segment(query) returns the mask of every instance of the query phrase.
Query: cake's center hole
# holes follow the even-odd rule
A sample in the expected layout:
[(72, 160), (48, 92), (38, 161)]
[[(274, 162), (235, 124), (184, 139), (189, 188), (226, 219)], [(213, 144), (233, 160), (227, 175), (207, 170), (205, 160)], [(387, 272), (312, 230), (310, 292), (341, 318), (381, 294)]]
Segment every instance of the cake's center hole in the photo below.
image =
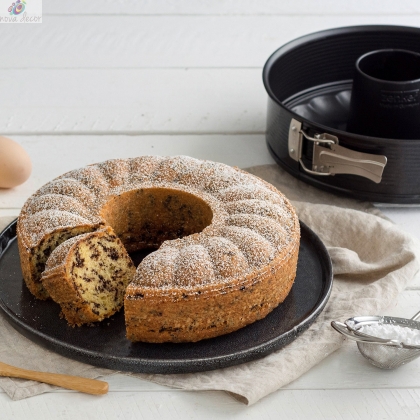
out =
[(157, 249), (165, 241), (179, 238), (200, 232), (211, 223), (213, 216), (211, 208), (204, 200), (183, 191), (163, 188), (148, 188), (129, 191), (113, 197), (105, 204), (101, 211), (101, 215), (112, 228), (122, 241), (128, 252), (143, 256), (147, 255), (147, 250)]

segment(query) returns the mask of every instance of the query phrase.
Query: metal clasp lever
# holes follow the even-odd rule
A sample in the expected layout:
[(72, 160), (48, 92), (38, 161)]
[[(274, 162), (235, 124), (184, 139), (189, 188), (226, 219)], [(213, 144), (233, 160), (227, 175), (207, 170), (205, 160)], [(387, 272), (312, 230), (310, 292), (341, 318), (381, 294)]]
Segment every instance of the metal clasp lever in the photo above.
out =
[[(290, 157), (299, 162), (305, 172), (318, 176), (329, 176), (337, 174), (349, 174), (358, 175), (369, 179), (376, 183), (380, 183), (382, 179), (382, 174), (387, 162), (386, 156), (380, 155), (376, 155), (354, 151), (341, 146), (337, 137), (327, 133), (317, 134), (313, 137), (308, 136), (302, 129), (302, 123), (292, 118), (290, 126), (288, 144)], [(314, 143), (313, 151), (312, 168), (307, 168), (302, 160), (302, 144), (304, 138)]]

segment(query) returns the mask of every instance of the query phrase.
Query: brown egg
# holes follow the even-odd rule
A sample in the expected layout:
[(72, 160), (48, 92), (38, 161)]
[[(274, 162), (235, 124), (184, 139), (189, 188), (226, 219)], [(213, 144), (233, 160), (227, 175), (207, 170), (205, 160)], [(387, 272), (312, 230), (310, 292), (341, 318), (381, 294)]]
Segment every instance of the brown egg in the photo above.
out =
[(26, 151), (16, 142), (6, 137), (0, 136), (0, 188), (11, 188), (21, 184), (27, 180), (30, 175), (32, 168), (32, 166), (30, 158)]

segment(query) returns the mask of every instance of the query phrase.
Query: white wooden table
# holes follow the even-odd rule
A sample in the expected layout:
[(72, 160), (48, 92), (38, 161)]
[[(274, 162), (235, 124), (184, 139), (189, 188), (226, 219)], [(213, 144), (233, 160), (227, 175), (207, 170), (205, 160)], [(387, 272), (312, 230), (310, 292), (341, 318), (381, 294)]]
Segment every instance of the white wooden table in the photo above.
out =
[[(19, 188), (0, 191), (0, 215), (16, 215), (26, 198), (45, 182), (70, 169), (111, 158), (136, 156), (144, 154), (185, 155), (214, 160), (241, 167), (274, 162), (267, 152), (264, 139), (266, 98), (261, 76), (262, 66), (272, 52), (287, 41), (310, 32), (340, 26), (381, 23), (420, 26), (420, 3), (416, 1), (373, 0), (369, 1), (299, 0), (288, 2), (277, 0), (216, 0), (210, 1), (174, 0), (71, 0), (61, 1), (43, 0), (43, 24), (23, 25), (0, 24), (0, 133), (13, 138), (29, 152), (34, 164), (32, 177)], [(420, 419), (420, 359), (395, 371), (381, 371), (365, 362), (353, 342), (348, 344), (294, 382), (250, 407), (244, 406), (223, 392), (189, 392), (170, 389), (121, 375), (106, 378), (110, 385), (109, 395), (97, 397), (61, 390), (13, 403), (4, 392), (0, 392), (0, 419), (176, 419), (181, 418), (314, 419)], [(402, 294), (388, 314), (409, 317), (420, 309), (420, 275)], [(383, 208), (384, 212), (403, 228), (420, 238), (420, 208)]]

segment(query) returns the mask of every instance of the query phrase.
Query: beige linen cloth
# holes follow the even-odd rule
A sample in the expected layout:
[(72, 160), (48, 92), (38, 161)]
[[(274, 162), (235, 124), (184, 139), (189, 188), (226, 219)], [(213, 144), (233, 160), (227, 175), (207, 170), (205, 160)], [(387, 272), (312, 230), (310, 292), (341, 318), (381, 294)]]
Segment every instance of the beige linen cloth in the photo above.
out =
[[(418, 255), (420, 251), (420, 244), (388, 220), (370, 204), (337, 196), (318, 190), (295, 179), (275, 165), (264, 165), (247, 170), (275, 185), (292, 201), (297, 210), (300, 219), (319, 235), (326, 246), (333, 262), (334, 280), (332, 293), (325, 309), (310, 328), (289, 345), (259, 360), (219, 370), (190, 374), (155, 375), (149, 374), (133, 374), (133, 376), (167, 386), (191, 390), (222, 390), (230, 392), (241, 401), (250, 404), (290, 383), (341, 346), (344, 340), (342, 336), (333, 330), (330, 325), (331, 320), (343, 320), (351, 316), (367, 314), (381, 314), (397, 299), (398, 295), (415, 275), (419, 267)], [(0, 314), (0, 361), (24, 368), (76, 375), (92, 378), (114, 373), (110, 370), (97, 368), (68, 359), (38, 346), (16, 332)], [(0, 385), (11, 398), (16, 400), (35, 395), (51, 390), (51, 386), (31, 381), (7, 378), (0, 378)], [(5, 226), (9, 220), (4, 219), (0, 221)]]

